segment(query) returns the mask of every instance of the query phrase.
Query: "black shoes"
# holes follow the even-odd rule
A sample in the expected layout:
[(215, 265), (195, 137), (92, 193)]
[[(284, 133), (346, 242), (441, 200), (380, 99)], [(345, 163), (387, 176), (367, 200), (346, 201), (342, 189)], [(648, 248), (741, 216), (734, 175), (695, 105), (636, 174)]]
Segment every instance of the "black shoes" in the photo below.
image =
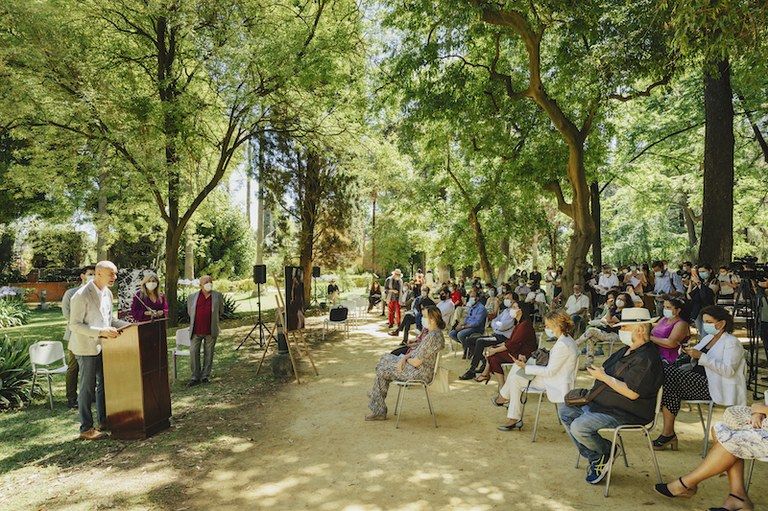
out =
[(475, 375), (475, 374), (474, 370), (470, 369), (459, 377), (460, 380), (469, 380), (474, 379)]
[(199, 385), (201, 382), (197, 380), (190, 380), (187, 384), (186, 386), (189, 388), (192, 387)]

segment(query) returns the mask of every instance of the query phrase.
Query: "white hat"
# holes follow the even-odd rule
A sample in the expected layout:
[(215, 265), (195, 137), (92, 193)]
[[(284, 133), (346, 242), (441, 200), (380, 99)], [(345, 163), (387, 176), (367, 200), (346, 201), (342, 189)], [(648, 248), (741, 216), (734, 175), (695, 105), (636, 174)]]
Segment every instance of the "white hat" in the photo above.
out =
[(643, 307), (631, 307), (622, 309), (621, 314), (621, 320), (622, 321), (612, 326), (617, 327), (626, 325), (630, 325), (648, 323), (655, 323), (660, 317), (655, 317), (651, 318), (649, 310)]
[(402, 275), (402, 273), (400, 269), (398, 269), (400, 268), (396, 269), (391, 273), (398, 275)]

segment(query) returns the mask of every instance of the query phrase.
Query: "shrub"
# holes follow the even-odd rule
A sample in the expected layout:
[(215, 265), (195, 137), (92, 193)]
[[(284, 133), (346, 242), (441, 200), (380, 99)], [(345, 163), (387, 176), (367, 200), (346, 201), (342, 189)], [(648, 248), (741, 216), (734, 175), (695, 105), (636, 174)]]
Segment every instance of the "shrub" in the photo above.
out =
[(39, 386), (30, 392), (26, 390), (31, 386), (32, 374), (27, 344), (18, 341), (12, 342), (5, 336), (0, 343), (0, 410), (22, 406), (24, 401), (28, 399), (31, 394), (38, 394)]
[(28, 323), (30, 312), (26, 304), (20, 296), (7, 296), (4, 298), (0, 298), (0, 328), (4, 328), (24, 325)]

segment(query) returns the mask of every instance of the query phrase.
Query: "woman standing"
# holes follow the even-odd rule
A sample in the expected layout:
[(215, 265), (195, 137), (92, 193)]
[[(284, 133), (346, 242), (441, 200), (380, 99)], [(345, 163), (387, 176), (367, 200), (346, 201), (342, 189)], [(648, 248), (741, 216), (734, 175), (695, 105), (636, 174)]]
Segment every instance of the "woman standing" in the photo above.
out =
[(438, 355), (445, 345), (444, 337), (442, 331), (445, 327), (440, 310), (435, 306), (431, 306), (426, 309), (425, 319), (428, 332), (426, 336), (411, 352), (399, 356), (388, 354), (382, 356), (376, 368), (376, 377), (372, 388), (369, 394), (369, 408), (372, 412), (365, 417), (365, 421), (372, 421), (387, 420), (387, 409), (385, 401), (390, 383), (396, 381), (421, 380), (428, 384), (432, 381)]
[(142, 281), (139, 290), (133, 298), (131, 308), (131, 316), (135, 322), (140, 323), (164, 317), (168, 318), (168, 303), (164, 294), (159, 291), (159, 280), (157, 274), (150, 272), (145, 275)]
[[(527, 356), (520, 355), (515, 363), (520, 368), (524, 369), (525, 373), (534, 377), (530, 382), (530, 389), (546, 391), (549, 401), (555, 403), (563, 403), (565, 396), (573, 387), (576, 377), (576, 365), (578, 357), (578, 349), (574, 340), (571, 336), (575, 327), (574, 322), (568, 314), (561, 310), (548, 312), (544, 320), (545, 330), (550, 338), (557, 337), (557, 341), (551, 350), (548, 364), (544, 367), (533, 364), (526, 364)], [(504, 385), (501, 389), (499, 398), (493, 398), (493, 404), (500, 406), (509, 403), (506, 423), (497, 428), (502, 431), (520, 430), (523, 426), (521, 396), (529, 384), (530, 380), (514, 371), (509, 374)]]
[(681, 400), (712, 400), (721, 406), (746, 405), (745, 354), (740, 342), (732, 333), (734, 326), (732, 315), (722, 306), (709, 306), (702, 311), (704, 323), (703, 328), (707, 335), (693, 348), (686, 348), (685, 352), (690, 358), (682, 356), (676, 364), (665, 366), (665, 380), (662, 398), (662, 410), (664, 421), (662, 434), (653, 443), (655, 450), (662, 450), (668, 445), (676, 451), (678, 443), (674, 428), (676, 416), (679, 411)]

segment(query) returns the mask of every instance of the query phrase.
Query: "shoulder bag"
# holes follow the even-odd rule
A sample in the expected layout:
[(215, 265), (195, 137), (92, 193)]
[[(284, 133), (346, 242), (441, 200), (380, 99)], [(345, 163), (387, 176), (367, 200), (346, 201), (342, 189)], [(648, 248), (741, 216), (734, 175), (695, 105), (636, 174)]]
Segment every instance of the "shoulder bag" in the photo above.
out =
[[(597, 397), (608, 385), (602, 382), (600, 382), (603, 384), (594, 389), (589, 389), (579, 388), (570, 390), (566, 395), (564, 399), (566, 405), (570, 406), (579, 407), (586, 405)], [(616, 378), (622, 374), (626, 368), (625, 366), (614, 375), (610, 375), (615, 378)]]

